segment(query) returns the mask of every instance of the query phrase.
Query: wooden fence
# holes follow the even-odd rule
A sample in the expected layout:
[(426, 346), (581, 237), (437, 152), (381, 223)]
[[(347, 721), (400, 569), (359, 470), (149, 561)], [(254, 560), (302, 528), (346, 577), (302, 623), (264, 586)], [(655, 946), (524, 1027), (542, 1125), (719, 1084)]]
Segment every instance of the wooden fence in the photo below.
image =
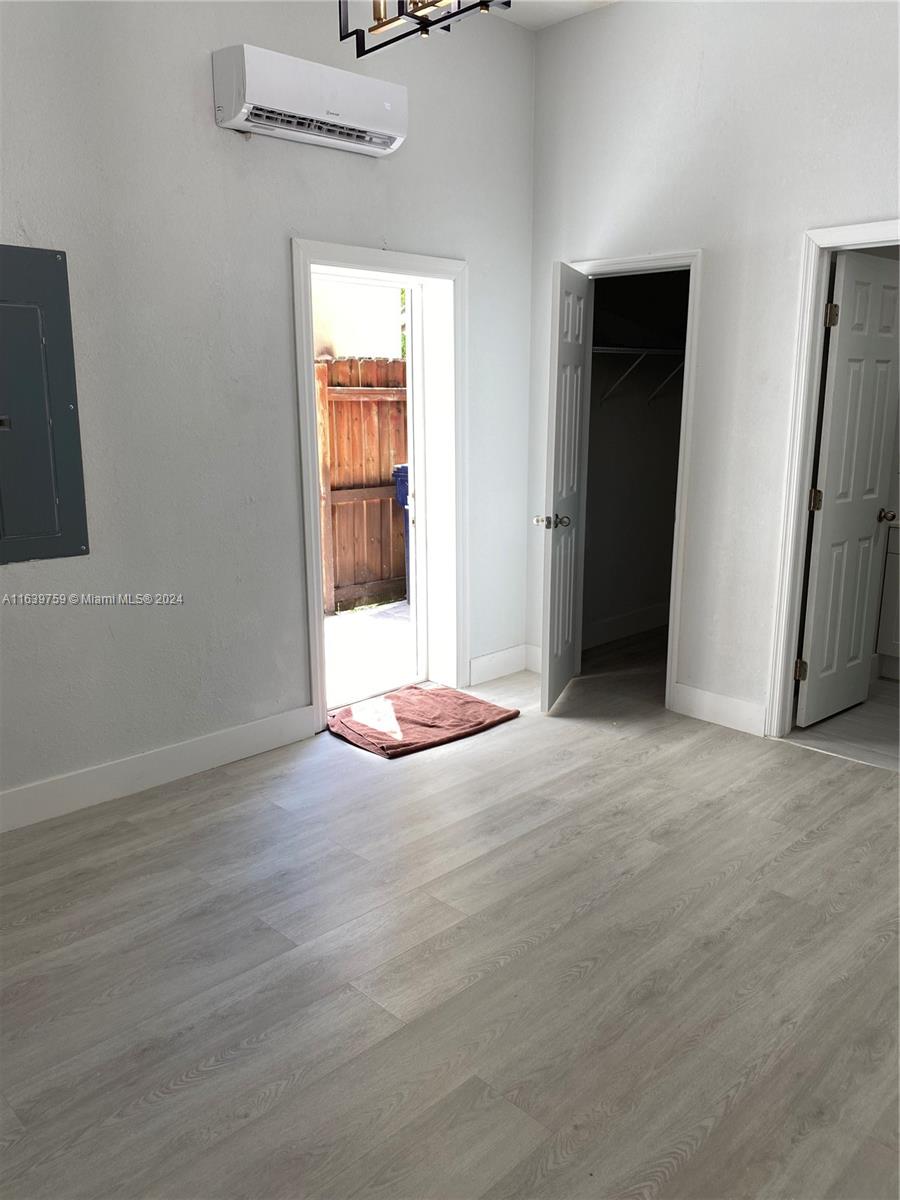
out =
[(350, 359), (323, 360), (316, 363), (316, 389), (320, 470), (320, 504), (325, 612), (330, 613), (364, 604), (402, 599), (407, 592), (403, 512), (396, 503), (392, 467), (407, 460), (406, 363), (401, 360)]

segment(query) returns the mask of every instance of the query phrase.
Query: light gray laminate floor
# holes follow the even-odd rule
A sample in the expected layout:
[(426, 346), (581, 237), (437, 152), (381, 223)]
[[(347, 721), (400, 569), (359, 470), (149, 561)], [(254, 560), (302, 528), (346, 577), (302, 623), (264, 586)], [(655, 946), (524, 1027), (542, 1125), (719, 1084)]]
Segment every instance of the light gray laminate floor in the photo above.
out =
[(900, 754), (900, 683), (894, 680), (878, 679), (873, 681), (868, 699), (863, 703), (803, 729), (795, 728), (788, 736), (788, 740), (799, 745), (897, 771)]
[(3, 1001), (0, 1124), (6, 1197), (90, 1198), (380, 1197), (384, 1200), (556, 1198), (873, 1200), (897, 1196), (897, 780), (893, 773), (683, 718), (663, 710), (658, 653), (635, 646), (595, 660), (549, 719), (536, 713), (536, 680), (524, 674), (476, 690), (523, 707), (523, 718), (467, 741), (389, 763), (326, 736), (6, 836), (2, 846)]

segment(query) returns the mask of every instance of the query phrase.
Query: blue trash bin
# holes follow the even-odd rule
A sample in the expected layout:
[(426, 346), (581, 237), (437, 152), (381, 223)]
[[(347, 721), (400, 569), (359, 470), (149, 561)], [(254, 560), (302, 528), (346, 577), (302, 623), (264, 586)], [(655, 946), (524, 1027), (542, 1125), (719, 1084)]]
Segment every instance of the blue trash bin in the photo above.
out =
[(396, 500), (403, 512), (404, 518), (404, 538), (405, 552), (406, 586), (407, 599), (409, 598), (410, 588), (409, 513), (408, 504), (408, 495), (409, 491), (408, 478), (408, 464), (398, 464), (391, 470), (395, 486)]

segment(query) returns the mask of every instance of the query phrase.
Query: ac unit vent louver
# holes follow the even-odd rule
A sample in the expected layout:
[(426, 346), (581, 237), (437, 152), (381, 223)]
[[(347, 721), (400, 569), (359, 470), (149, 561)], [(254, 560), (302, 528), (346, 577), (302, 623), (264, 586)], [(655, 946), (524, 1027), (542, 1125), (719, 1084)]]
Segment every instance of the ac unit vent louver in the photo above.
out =
[(396, 140), (393, 136), (374, 132), (334, 122), (326, 122), (318, 119), (258, 106), (252, 106), (247, 117), (249, 123), (292, 130), (332, 139), (339, 142), (348, 142), (386, 149), (390, 148)]
[(404, 86), (244, 44), (214, 50), (212, 58), (215, 120), (219, 126), (246, 134), (261, 135), (374, 157), (392, 154), (404, 143), (408, 126), (408, 94)]

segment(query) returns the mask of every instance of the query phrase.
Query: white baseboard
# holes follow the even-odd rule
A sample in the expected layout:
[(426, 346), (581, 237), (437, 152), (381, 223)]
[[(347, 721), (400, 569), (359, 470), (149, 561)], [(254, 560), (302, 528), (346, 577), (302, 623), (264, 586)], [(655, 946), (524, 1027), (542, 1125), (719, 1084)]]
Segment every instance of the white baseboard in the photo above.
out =
[(588, 649), (640, 633), (667, 625), (669, 617), (669, 605), (667, 600), (660, 603), (614, 616), (584, 623), (582, 642), (582, 649)]
[(470, 685), (475, 685), (521, 671), (526, 669), (526, 647), (522, 644), (474, 658), (470, 662)]
[(310, 737), (315, 731), (313, 708), (308, 706), (106, 763), (27, 784), (0, 792), (0, 831), (10, 830), (144, 790)]
[(760, 736), (764, 735), (765, 719), (765, 706), (760, 704), (698, 689), (684, 684), (675, 683), (670, 686), (667, 704), (674, 711), (706, 721)]
[(895, 680), (900, 679), (900, 659), (891, 655), (882, 654), (877, 656), (878, 660), (878, 668), (877, 677)]
[(529, 644), (525, 645), (526, 657), (526, 669), (537, 674), (541, 674), (541, 662), (542, 654), (540, 646)]

